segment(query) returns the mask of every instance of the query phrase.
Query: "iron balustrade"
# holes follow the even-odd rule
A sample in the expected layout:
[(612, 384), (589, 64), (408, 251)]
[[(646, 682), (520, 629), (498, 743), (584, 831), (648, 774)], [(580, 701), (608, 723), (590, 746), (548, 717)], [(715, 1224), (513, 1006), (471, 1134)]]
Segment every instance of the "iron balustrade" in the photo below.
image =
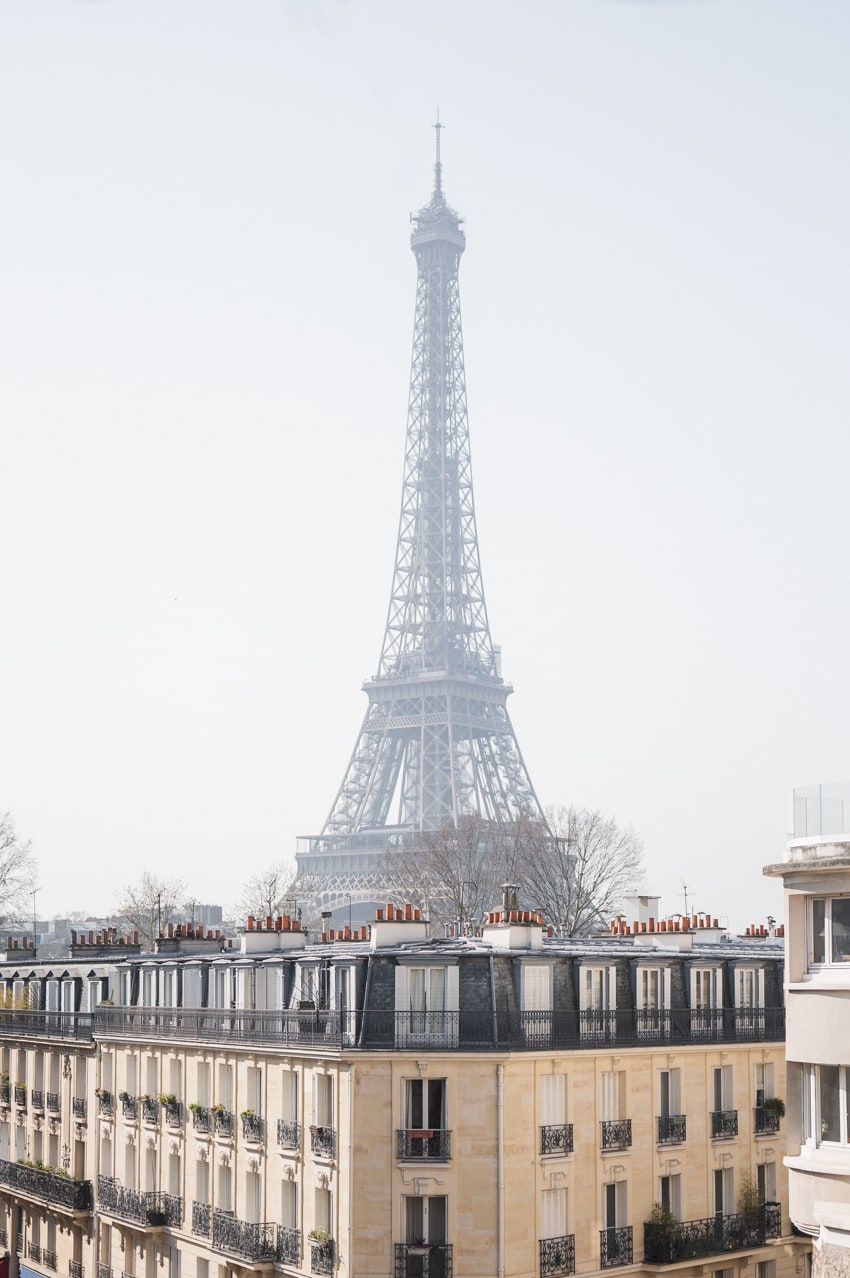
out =
[(179, 1228), (182, 1223), (182, 1197), (156, 1191), (140, 1191), (122, 1186), (117, 1179), (100, 1175), (97, 1184), (98, 1206), (108, 1214), (140, 1224), (155, 1227), (165, 1226)]
[(451, 1131), (444, 1129), (398, 1129), (397, 1134), (397, 1158), (404, 1160), (416, 1160), (449, 1161), (451, 1157)]
[(6, 1227), (0, 1229), (0, 1244), (3, 1248), (7, 1247), (8, 1243), (8, 1237)]
[(27, 1038), (35, 1037), (88, 1040), (93, 1038), (94, 1017), (92, 1013), (65, 1012), (36, 1010), (4, 1009), (0, 1011), (0, 1037)]
[(90, 1212), (92, 1208), (92, 1182), (88, 1180), (76, 1180), (57, 1171), (0, 1160), (0, 1184), (5, 1185), (28, 1197), (37, 1198), (70, 1212)]
[(0, 1083), (0, 1105), (9, 1106), (11, 1101), (11, 1088), (10, 1083), (8, 1081)]
[(209, 1108), (197, 1105), (190, 1106), (192, 1114), (192, 1119), (193, 1127), (196, 1132), (208, 1134), (211, 1129), (211, 1120)]
[(279, 1225), (277, 1229), (275, 1258), (278, 1264), (288, 1264), (296, 1268), (300, 1266), (301, 1256), (300, 1230)]
[(209, 1237), (211, 1225), (211, 1208), (209, 1204), (195, 1201), (192, 1208), (192, 1233), (199, 1236)]
[(737, 1110), (711, 1111), (711, 1139), (729, 1139), (738, 1135), (738, 1114)]
[(311, 1240), (311, 1274), (332, 1275), (334, 1262), (334, 1241), (330, 1239), (321, 1241)]
[(14, 1094), (15, 1104), (19, 1107), (26, 1108), (27, 1104), (27, 1091), (25, 1085), (16, 1083), (14, 1089)]
[(553, 1154), (563, 1154), (572, 1153), (574, 1149), (573, 1136), (573, 1124), (550, 1124), (540, 1126), (540, 1155)]
[(259, 1010), (126, 1007), (109, 1006), (96, 1009), (94, 1018), (97, 1035), (110, 1038), (145, 1038), (158, 1040), (262, 1042), (301, 1047), (350, 1047), (382, 1049), (397, 1047), (501, 1049), (596, 1048), (603, 1046), (640, 1046), (648, 1040), (668, 1044), (749, 1041), (785, 1041), (785, 1008), (666, 1009), (657, 1011), (630, 1009), (607, 1011), (560, 1009), (556, 1011), (510, 1013), (499, 1011), (495, 1023), (491, 1009), (420, 1012), (397, 1012), (380, 1009), (341, 1011), (318, 1009)]
[(566, 1275), (571, 1275), (575, 1273), (575, 1235), (563, 1236), (539, 1240), (539, 1258), (540, 1278), (561, 1278)]
[[(99, 1114), (106, 1116), (112, 1116), (114, 1112), (114, 1099), (112, 1093), (101, 1089), (97, 1091), (98, 1109)], [(84, 1100), (82, 1105), (86, 1106)]]
[(394, 1278), (452, 1278), (453, 1270), (453, 1260), (452, 1245), (443, 1243), (421, 1244), (396, 1244)]
[(86, 1119), (87, 1115), (87, 1103), (85, 1098), (79, 1097), (72, 1097), (72, 1112), (75, 1118)]
[(275, 1226), (267, 1223), (253, 1223), (240, 1220), (230, 1213), (217, 1210), (213, 1212), (212, 1237), (212, 1245), (213, 1249), (253, 1262), (274, 1262), (276, 1255), (276, 1247)]
[(97, 1278), (113, 1278), (113, 1270), (111, 1266), (98, 1262), (97, 1267)]
[(122, 1105), (122, 1113), (124, 1117), (131, 1120), (136, 1120), (138, 1113), (138, 1104), (136, 1096), (131, 1096), (127, 1093), (118, 1095)]
[(633, 1247), (632, 1226), (626, 1226), (604, 1229), (600, 1231), (600, 1268), (608, 1268), (623, 1265), (633, 1264)]
[(764, 1245), (766, 1240), (781, 1237), (781, 1209), (779, 1203), (769, 1203), (751, 1212), (716, 1216), (669, 1225), (664, 1223), (646, 1222), (644, 1226), (644, 1261), (651, 1263), (666, 1264)]
[(329, 1126), (314, 1126), (310, 1126), (310, 1136), (311, 1152), (327, 1158), (333, 1158), (335, 1154), (335, 1134), (333, 1128)]
[(248, 1114), (246, 1113), (241, 1115), (242, 1123), (243, 1136), (246, 1140), (254, 1142), (261, 1142), (263, 1139), (263, 1130), (264, 1126), (262, 1117), (256, 1114)]
[(42, 1089), (33, 1088), (31, 1091), (31, 1099), (33, 1108), (35, 1109), (44, 1110), (44, 1093)]
[(601, 1150), (620, 1150), (630, 1147), (632, 1143), (632, 1125), (630, 1119), (621, 1119), (617, 1120), (601, 1120), (600, 1127)]
[(290, 1120), (278, 1119), (277, 1124), (277, 1141), (279, 1145), (285, 1148), (295, 1149), (300, 1148), (301, 1138), (300, 1124), (296, 1121)]
[(27, 1242), (27, 1257), (41, 1264), (41, 1246), (32, 1242)]
[(677, 1144), (686, 1142), (686, 1115), (668, 1115), (657, 1117), (657, 1144)]
[(141, 1099), (141, 1105), (142, 1117), (145, 1122), (152, 1123), (157, 1123), (159, 1118), (159, 1101), (154, 1097), (144, 1095)]
[(81, 1261), (69, 1260), (69, 1278), (84, 1278), (84, 1267)]
[(780, 1115), (773, 1107), (756, 1106), (754, 1110), (754, 1134), (774, 1134), (778, 1132), (780, 1127)]
[(55, 1271), (57, 1267), (57, 1259), (55, 1251), (44, 1247), (42, 1254), (42, 1262), (45, 1267)]
[(233, 1113), (223, 1108), (213, 1108), (211, 1111), (214, 1122), (214, 1131), (217, 1136), (233, 1137)]
[(54, 1113), (58, 1113), (60, 1109), (60, 1099), (58, 1093), (48, 1091), (46, 1094), (46, 1105), (48, 1112)]
[(178, 1101), (166, 1101), (163, 1106), (164, 1113), (167, 1126), (173, 1128), (177, 1128), (182, 1125), (183, 1113), (182, 1103)]

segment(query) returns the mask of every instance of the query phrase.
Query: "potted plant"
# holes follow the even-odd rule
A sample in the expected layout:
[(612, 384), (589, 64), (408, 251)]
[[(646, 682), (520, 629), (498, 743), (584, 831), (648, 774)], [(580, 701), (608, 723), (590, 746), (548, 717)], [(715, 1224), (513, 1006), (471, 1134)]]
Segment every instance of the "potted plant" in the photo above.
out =
[(655, 1263), (671, 1263), (674, 1257), (674, 1249), (677, 1238), (678, 1224), (676, 1217), (669, 1207), (657, 1201), (652, 1204), (647, 1230), (647, 1242), (652, 1250), (652, 1258)]
[(255, 1115), (255, 1111), (249, 1108), (244, 1110), (240, 1112), (240, 1117), (244, 1119), (249, 1118), (253, 1118)]
[(123, 1104), (131, 1099), (128, 1091), (124, 1090), (118, 1093), (118, 1098)]
[(772, 1096), (764, 1099), (762, 1103), (762, 1108), (767, 1111), (773, 1114), (779, 1119), (785, 1117), (785, 1103), (783, 1099), (777, 1096)]
[(332, 1241), (332, 1235), (325, 1230), (316, 1228), (311, 1230), (308, 1235), (308, 1240), (311, 1246), (320, 1246), (328, 1242)]
[(159, 1103), (164, 1106), (170, 1106), (176, 1104), (177, 1098), (175, 1093), (160, 1093), (158, 1096)]
[(189, 1107), (190, 1111), (194, 1114), (203, 1111), (206, 1107), (198, 1102), (190, 1102)]

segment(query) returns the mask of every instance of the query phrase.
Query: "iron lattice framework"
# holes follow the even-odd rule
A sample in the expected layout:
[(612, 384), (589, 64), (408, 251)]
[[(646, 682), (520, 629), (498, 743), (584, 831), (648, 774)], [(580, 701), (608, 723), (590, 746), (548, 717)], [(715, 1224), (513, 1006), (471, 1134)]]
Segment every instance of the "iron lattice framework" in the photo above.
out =
[(430, 202), (414, 215), (411, 243), (418, 267), (411, 378), (400, 524), (390, 603), (377, 675), (363, 685), (370, 701), (352, 756), (321, 835), (298, 853), (300, 871), (319, 875), (325, 904), (337, 904), (346, 892), (358, 900), (373, 900), (386, 880), (386, 851), (413, 842), (423, 832), (457, 824), (474, 812), (491, 823), (513, 823), (523, 815), (543, 817), (505, 706), (512, 687), (501, 678), (498, 652), (491, 639), (479, 559), (471, 470), (458, 274), (465, 238), (460, 216), (447, 204), (443, 194), (438, 125), (434, 188)]

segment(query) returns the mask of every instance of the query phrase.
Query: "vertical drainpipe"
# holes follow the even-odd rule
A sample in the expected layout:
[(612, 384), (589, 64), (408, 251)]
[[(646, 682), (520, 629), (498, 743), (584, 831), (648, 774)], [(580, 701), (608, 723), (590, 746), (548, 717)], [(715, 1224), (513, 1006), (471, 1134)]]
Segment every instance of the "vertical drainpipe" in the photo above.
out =
[(504, 1215), (505, 1197), (504, 1174), (504, 1063), (499, 1063), (497, 1068), (497, 1201), (498, 1220), (497, 1225), (497, 1278), (504, 1278), (505, 1268), (505, 1240)]
[(353, 1125), (355, 1067), (353, 1063), (349, 1062), (347, 1067), (349, 1088), (348, 1093), (348, 1164), (346, 1178), (349, 1186), (348, 1201), (348, 1229), (346, 1262), (349, 1275), (353, 1273), (352, 1261), (353, 1237)]

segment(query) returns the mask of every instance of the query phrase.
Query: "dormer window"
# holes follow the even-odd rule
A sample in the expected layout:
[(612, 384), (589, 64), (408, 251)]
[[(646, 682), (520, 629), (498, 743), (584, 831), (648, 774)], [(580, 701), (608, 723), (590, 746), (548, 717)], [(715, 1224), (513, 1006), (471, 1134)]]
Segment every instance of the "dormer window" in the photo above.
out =
[(396, 969), (396, 1040), (399, 1045), (408, 1041), (422, 1043), (435, 1040), (439, 1044), (457, 1041), (458, 971), (456, 966), (427, 966), (399, 964)]

